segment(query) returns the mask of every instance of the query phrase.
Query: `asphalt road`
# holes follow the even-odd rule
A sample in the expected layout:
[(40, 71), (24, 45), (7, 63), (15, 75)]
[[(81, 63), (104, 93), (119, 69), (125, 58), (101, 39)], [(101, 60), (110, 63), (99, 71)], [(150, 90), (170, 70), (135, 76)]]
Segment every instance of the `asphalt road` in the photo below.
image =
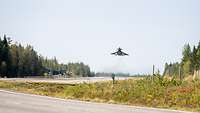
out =
[(190, 113), (188, 112), (176, 111), (172, 110), (168, 110), (149, 108), (137, 107), (121, 105), (106, 104), (100, 103), (85, 102), (81, 101), (71, 100), (67, 100), (55, 98), (50, 97), (33, 95), (20, 93), (16, 93), (8, 91), (0, 90), (0, 113)]
[[(0, 78), (0, 80), (12, 81), (15, 82), (15, 81), (22, 82), (41, 82), (56, 83), (72, 84), (85, 83), (83, 82), (87, 83), (91, 83), (103, 81), (109, 81), (113, 79), (110, 77), (80, 77), (78, 78), (57, 78), (53, 79), (41, 78)], [(116, 80), (120, 80), (133, 79), (139, 79), (141, 78), (131, 77), (116, 77)]]

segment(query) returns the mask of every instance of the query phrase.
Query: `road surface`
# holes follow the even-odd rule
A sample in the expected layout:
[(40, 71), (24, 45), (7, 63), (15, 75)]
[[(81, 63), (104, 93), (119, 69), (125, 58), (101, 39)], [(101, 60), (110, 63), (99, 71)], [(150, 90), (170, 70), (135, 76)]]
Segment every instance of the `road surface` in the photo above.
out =
[(67, 100), (50, 97), (33, 95), (28, 94), (18, 93), (8, 91), (0, 90), (0, 113), (188, 113), (186, 112), (178, 111), (149, 108), (137, 107), (122, 105), (105, 104), (101, 103), (97, 103), (87, 102), (72, 100)]
[[(83, 82), (87, 83), (91, 83), (103, 81), (109, 81), (113, 79), (110, 77), (80, 77), (78, 78), (59, 78), (61, 79), (57, 78), (53, 79), (41, 78), (0, 78), (0, 80), (12, 81), (15, 82), (15, 81), (22, 82), (41, 82), (56, 83), (72, 84), (85, 83)], [(141, 78), (131, 77), (116, 77), (116, 80), (120, 80), (133, 79), (139, 79)]]

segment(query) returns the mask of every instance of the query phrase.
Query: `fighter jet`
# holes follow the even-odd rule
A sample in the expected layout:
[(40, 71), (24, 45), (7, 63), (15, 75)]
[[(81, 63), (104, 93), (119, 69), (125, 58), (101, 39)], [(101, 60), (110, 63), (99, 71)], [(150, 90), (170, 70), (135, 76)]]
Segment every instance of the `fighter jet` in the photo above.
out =
[(117, 52), (111, 53), (111, 55), (122, 56), (128, 56), (128, 54), (121, 51), (123, 50), (119, 47), (117, 50)]

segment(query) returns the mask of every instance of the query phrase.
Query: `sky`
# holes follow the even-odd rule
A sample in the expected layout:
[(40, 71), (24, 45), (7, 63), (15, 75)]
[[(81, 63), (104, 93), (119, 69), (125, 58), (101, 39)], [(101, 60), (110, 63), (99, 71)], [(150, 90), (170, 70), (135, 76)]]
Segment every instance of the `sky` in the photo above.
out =
[[(196, 45), (200, 39), (200, 0), (0, 0), (0, 36), (6, 35), (10, 37), (15, 41), (20, 42), (24, 45), (31, 44), (38, 53), (51, 58), (56, 56), (60, 63), (77, 62), (83, 62), (91, 67), (91, 70), (97, 72), (120, 72), (134, 74), (148, 74), (152, 73), (152, 67), (153, 63), (162, 73), (165, 62), (174, 62), (181, 61), (183, 45), (187, 43), (192, 45)], [(123, 48), (123, 51), (129, 53), (131, 56), (119, 57), (110, 55), (111, 52), (115, 52), (118, 47)]]

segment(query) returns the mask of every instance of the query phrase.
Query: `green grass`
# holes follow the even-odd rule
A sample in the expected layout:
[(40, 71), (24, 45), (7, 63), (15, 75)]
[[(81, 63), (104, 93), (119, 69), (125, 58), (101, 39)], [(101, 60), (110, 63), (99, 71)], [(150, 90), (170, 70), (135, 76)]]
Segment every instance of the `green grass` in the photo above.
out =
[(200, 111), (200, 81), (197, 80), (193, 81), (185, 81), (181, 82), (175, 79), (169, 80), (163, 78), (158, 76), (152, 80), (152, 78), (148, 77), (144, 79), (138, 80), (125, 80), (117, 81), (113, 86), (112, 82), (103, 82), (88, 84), (86, 83), (74, 85), (67, 84), (45, 83), (18, 82), (0, 81), (0, 88), (7, 89), (27, 93), (42, 95), (71, 99), (76, 99), (88, 101), (102, 102), (111, 103), (117, 103), (130, 105), (147, 106), (149, 107), (166, 108), (183, 110), (194, 111)]

